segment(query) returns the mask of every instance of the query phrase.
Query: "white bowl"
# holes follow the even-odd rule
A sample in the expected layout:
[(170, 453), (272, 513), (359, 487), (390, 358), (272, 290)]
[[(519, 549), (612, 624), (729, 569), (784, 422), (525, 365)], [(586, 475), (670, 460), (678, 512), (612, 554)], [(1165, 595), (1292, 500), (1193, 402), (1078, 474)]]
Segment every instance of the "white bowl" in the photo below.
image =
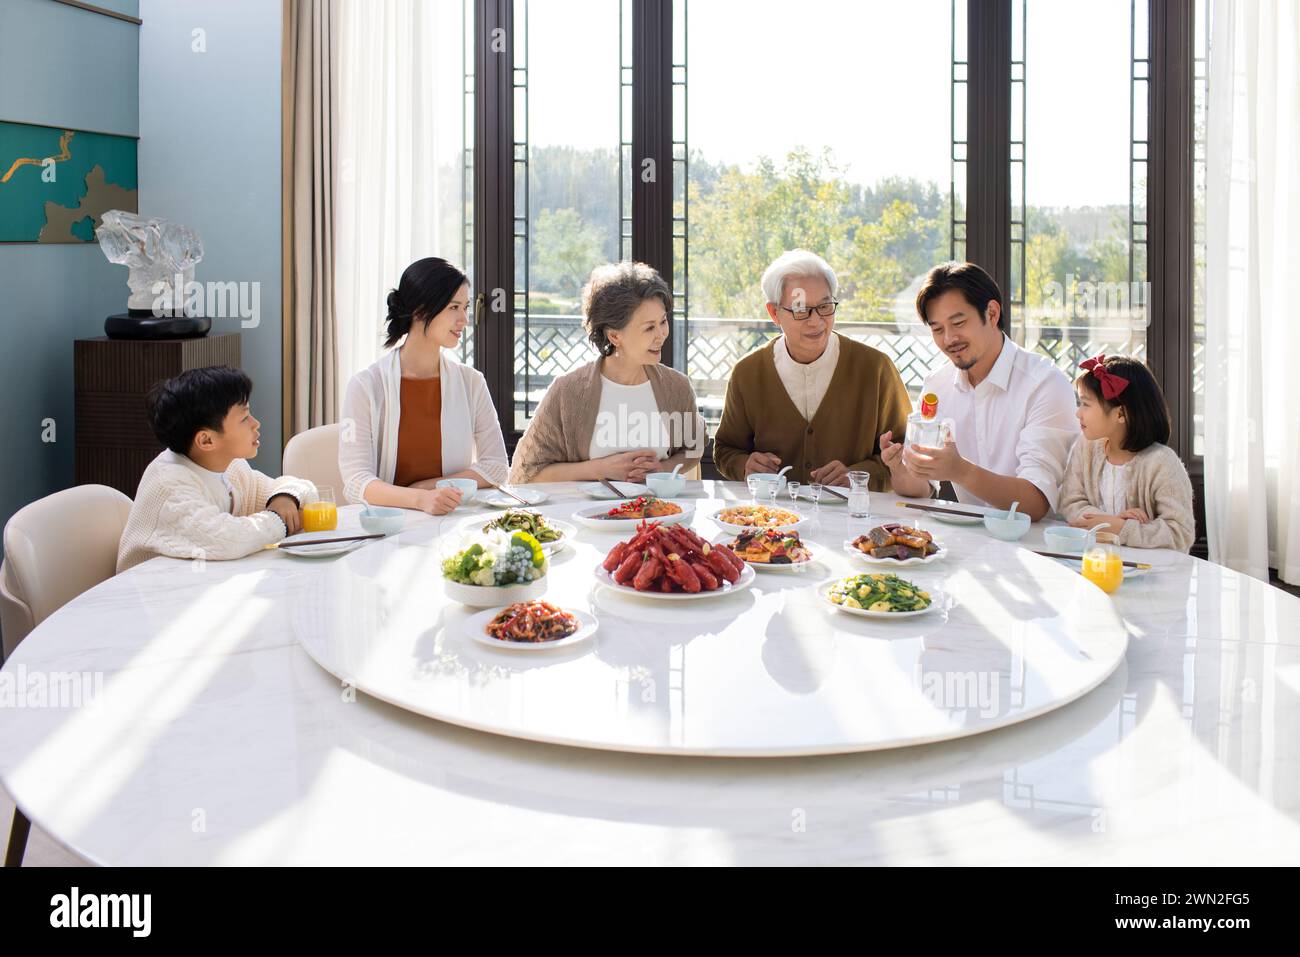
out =
[(440, 479), (436, 484), (437, 488), (455, 487), (462, 492), (462, 504), (468, 504), (474, 501), (478, 490), (477, 482), (471, 479), (457, 478)]
[(406, 518), (405, 510), (399, 508), (387, 507), (368, 506), (359, 513), (359, 523), (366, 532), (390, 535), (398, 533), (404, 525)]
[(520, 584), (505, 586), (484, 586), (470, 585), (443, 578), (445, 594), (453, 600), (472, 607), (504, 607), (518, 602), (538, 599), (545, 593), (548, 579), (544, 576), (526, 584)]
[(671, 498), (680, 494), (685, 488), (686, 480), (683, 476), (669, 472), (659, 472), (646, 475), (645, 483), (658, 498)]
[(1045, 545), (1048, 550), (1072, 554), (1082, 554), (1090, 543), (1091, 533), (1084, 529), (1070, 526), (1055, 526), (1044, 529), (1043, 537)]
[(1030, 529), (1031, 521), (1027, 514), (1017, 511), (1012, 518), (1007, 518), (1006, 512), (998, 511), (993, 513), (985, 515), (983, 521), (986, 529), (993, 537), (1006, 542), (1014, 542), (1024, 537)]
[(785, 489), (787, 482), (784, 474), (780, 475), (769, 473), (757, 473), (748, 477), (754, 479), (763, 484), (776, 484), (776, 493), (779, 494)]

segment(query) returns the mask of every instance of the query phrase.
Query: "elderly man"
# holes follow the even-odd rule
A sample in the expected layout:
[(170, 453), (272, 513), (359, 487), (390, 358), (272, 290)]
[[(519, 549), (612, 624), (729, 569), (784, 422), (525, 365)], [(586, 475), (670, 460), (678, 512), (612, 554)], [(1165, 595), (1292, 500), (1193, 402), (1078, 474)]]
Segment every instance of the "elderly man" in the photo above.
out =
[[(791, 480), (845, 486), (849, 470), (870, 472), (872, 489), (888, 490), (892, 485), (892, 469), (881, 460), (881, 433), (903, 436), (912, 405), (897, 370), (883, 353), (834, 332), (838, 286), (835, 274), (823, 258), (805, 250), (783, 252), (764, 272), (761, 282), (768, 314), (783, 334), (741, 359), (734, 368), (727, 389), (723, 414), (715, 436), (714, 459), (720, 473), (729, 480), (743, 481), (752, 473), (774, 473), (789, 464)], [(904, 471), (897, 463), (903, 481), (918, 482)]]

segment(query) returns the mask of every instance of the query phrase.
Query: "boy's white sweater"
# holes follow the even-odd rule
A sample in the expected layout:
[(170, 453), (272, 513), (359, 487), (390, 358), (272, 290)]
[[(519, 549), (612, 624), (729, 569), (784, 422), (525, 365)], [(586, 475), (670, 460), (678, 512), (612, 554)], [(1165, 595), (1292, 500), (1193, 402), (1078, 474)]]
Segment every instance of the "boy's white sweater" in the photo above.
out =
[(269, 498), (282, 493), (292, 495), (301, 506), (316, 499), (315, 486), (309, 481), (286, 476), (275, 480), (255, 470), (243, 459), (235, 459), (224, 473), (233, 495), (233, 510), (229, 513), (204, 479), (202, 467), (185, 456), (164, 449), (143, 473), (119, 547), (117, 563), (118, 573), (158, 555), (189, 559), (227, 560), (245, 556), (286, 537), (286, 528), (278, 515), (266, 510)]

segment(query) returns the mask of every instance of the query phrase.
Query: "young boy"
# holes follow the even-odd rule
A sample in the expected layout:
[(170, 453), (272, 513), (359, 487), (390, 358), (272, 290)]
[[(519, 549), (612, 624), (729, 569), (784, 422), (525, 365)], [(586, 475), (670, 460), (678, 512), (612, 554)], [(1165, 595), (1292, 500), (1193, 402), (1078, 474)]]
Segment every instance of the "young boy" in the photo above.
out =
[(260, 424), (249, 411), (252, 382), (244, 372), (225, 365), (189, 370), (152, 388), (148, 399), (151, 428), (165, 448), (146, 469), (140, 482), (118, 550), (118, 573), (158, 555), (190, 559), (239, 559), (302, 529), (300, 507), (316, 499), (313, 483), (288, 476), (275, 480), (251, 468), (246, 460), (258, 454)]

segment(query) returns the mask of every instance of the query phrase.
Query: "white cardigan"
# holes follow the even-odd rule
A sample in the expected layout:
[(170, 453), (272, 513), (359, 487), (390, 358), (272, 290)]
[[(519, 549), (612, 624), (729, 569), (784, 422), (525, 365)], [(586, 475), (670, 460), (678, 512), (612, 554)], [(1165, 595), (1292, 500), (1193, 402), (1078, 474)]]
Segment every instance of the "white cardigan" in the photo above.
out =
[(301, 506), (316, 500), (316, 488), (311, 482), (287, 476), (275, 480), (254, 469), (243, 459), (235, 459), (224, 473), (233, 493), (233, 513), (225, 511), (226, 503), (215, 498), (212, 486), (205, 480), (202, 468), (187, 457), (165, 449), (153, 460), (142, 475), (120, 543), (116, 565), (118, 573), (158, 555), (187, 559), (226, 560), (240, 558), (286, 537), (286, 527), (278, 515), (266, 510), (268, 500), (276, 494), (291, 494)]
[[(401, 369), (397, 347), (351, 378), (343, 401), (340, 425), (339, 467), (344, 483), (343, 495), (349, 503), (364, 503), (363, 490), (375, 479), (391, 484), (395, 479), (400, 416)], [(445, 475), (470, 469), (495, 485), (507, 481), (508, 462), (504, 440), (485, 378), (478, 370), (462, 364), (443, 348), (440, 363), (442, 464)]]

